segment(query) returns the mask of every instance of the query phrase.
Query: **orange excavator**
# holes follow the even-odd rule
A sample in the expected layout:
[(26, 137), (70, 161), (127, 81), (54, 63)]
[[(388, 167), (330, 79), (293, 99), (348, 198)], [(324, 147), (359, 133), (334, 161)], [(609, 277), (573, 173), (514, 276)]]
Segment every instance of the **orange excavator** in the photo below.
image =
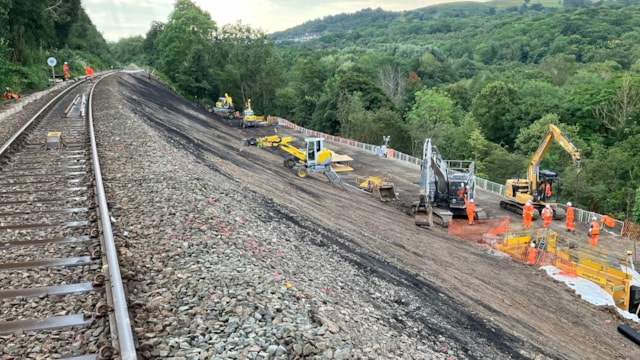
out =
[(5, 101), (12, 100), (12, 99), (16, 100), (20, 98), (20, 95), (16, 94), (11, 92), (11, 88), (6, 86), (2, 93), (2, 100)]

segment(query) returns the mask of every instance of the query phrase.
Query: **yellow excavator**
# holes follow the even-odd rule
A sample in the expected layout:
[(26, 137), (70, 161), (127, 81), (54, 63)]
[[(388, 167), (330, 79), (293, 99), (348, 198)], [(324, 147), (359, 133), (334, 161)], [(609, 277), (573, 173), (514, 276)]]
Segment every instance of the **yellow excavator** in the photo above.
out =
[(245, 106), (242, 117), (242, 126), (243, 128), (250, 127), (256, 127), (258, 123), (258, 122), (262, 122), (265, 121), (264, 116), (256, 116), (252, 108), (251, 107), (251, 99), (248, 99), (248, 100)]
[(560, 179), (559, 174), (551, 170), (539, 169), (539, 165), (554, 141), (561, 145), (570, 155), (575, 165), (580, 169), (581, 157), (580, 151), (570, 140), (557, 126), (550, 124), (548, 130), (539, 146), (530, 160), (528, 165), (526, 177), (524, 179), (517, 177), (507, 180), (505, 186), (505, 199), (500, 202), (501, 207), (519, 214), (523, 214), (523, 207), (527, 201), (531, 201), (536, 210), (534, 213), (534, 219), (538, 218), (541, 211), (548, 203), (554, 211), (554, 219), (563, 219), (565, 215), (565, 211), (561, 208), (557, 208), (557, 194), (559, 193)]
[(306, 146), (302, 150), (291, 144), (294, 138), (290, 137), (282, 138), (276, 135), (259, 138), (250, 138), (242, 140), (242, 146), (255, 146), (259, 148), (270, 147), (280, 148), (290, 155), (284, 159), (284, 166), (291, 169), (295, 170), (299, 177), (306, 177), (309, 172), (322, 172), (332, 182), (339, 183), (344, 189), (344, 186), (339, 177), (332, 167), (332, 152), (324, 147), (324, 138), (306, 138), (305, 141)]
[(225, 92), (224, 97), (220, 97), (216, 103), (214, 109), (213, 107), (213, 112), (220, 115), (224, 116), (230, 119), (234, 118), (235, 110), (233, 102), (231, 97)]

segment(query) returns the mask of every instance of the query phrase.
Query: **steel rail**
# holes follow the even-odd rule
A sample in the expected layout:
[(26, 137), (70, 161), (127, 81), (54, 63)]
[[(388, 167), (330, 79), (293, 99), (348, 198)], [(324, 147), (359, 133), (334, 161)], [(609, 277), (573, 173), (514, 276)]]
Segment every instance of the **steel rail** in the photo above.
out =
[(96, 85), (103, 79), (116, 73), (114, 72), (97, 79), (89, 94), (88, 109), (89, 130), (91, 143), (92, 160), (94, 165), (94, 169), (96, 185), (96, 195), (98, 198), (98, 205), (103, 232), (103, 237), (105, 245), (105, 251), (108, 262), (109, 281), (113, 293), (114, 309), (118, 336), (119, 352), (119, 358), (122, 360), (133, 360), (137, 358), (130, 318), (128, 314), (128, 308), (124, 288), (122, 281), (118, 257), (111, 225), (105, 192), (99, 162), (93, 122), (93, 112), (92, 107), (93, 99), (93, 95)]
[(77, 82), (69, 86), (58, 94), (58, 95), (51, 100), (43, 107), (31, 118), (6, 142), (0, 148), (0, 154), (3, 154), (23, 132), (30, 127), (35, 120), (39, 118), (42, 113), (46, 111), (54, 104), (58, 102), (58, 99), (65, 95), (66, 93), (79, 86), (82, 82)]

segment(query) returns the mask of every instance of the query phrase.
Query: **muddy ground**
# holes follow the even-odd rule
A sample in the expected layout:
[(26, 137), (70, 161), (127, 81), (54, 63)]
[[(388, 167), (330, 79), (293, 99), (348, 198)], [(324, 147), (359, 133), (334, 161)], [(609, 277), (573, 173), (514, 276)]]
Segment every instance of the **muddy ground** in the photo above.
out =
[[(450, 236), (446, 229), (416, 227), (412, 216), (407, 214), (410, 204), (417, 200), (419, 176), (419, 168), (393, 159), (377, 157), (370, 153), (341, 144), (327, 142), (327, 146), (338, 153), (351, 155), (354, 173), (339, 173), (345, 183), (354, 183), (356, 175), (380, 176), (393, 183), (399, 195), (398, 201), (384, 203), (371, 196), (355, 190), (346, 191), (329, 181), (320, 173), (301, 178), (282, 165), (286, 152), (279, 149), (240, 148), (241, 139), (275, 134), (276, 127), (241, 128), (239, 121), (220, 118), (212, 114), (202, 117), (204, 111), (177, 97), (157, 80), (139, 75), (117, 75), (124, 77), (118, 82), (131, 93), (129, 101), (137, 113), (171, 138), (173, 143), (190, 151), (207, 165), (242, 183), (237, 191), (255, 191), (272, 200), (273, 213), (294, 213), (298, 222), (315, 224), (325, 236), (326, 241), (340, 250), (348, 261), (367, 267), (371, 275), (403, 286), (419, 296), (423, 303), (413, 306), (431, 308), (451, 319), (450, 324), (428, 324), (427, 329), (469, 342), (482, 342), (511, 358), (529, 358), (527, 351), (544, 354), (552, 359), (640, 359), (640, 348), (618, 333), (617, 325), (629, 322), (618, 315), (614, 309), (594, 306), (578, 298), (572, 290), (548, 277), (544, 271), (515, 262), (473, 242)], [(519, 226), (522, 219), (499, 208), (499, 197), (479, 190), (477, 203), (494, 219), (510, 216), (515, 227)], [(600, 240), (603, 247), (625, 251), (631, 244), (622, 239), (607, 235)], [(281, 136), (293, 135), (300, 142), (304, 136), (280, 125), (277, 130)], [(576, 241), (587, 245), (586, 225), (579, 225)], [(409, 336), (425, 336), (417, 329), (406, 329)], [(552, 226), (562, 232), (564, 223), (557, 220)], [(416, 310), (416, 317), (426, 316)], [(540, 220), (534, 226), (541, 226)]]

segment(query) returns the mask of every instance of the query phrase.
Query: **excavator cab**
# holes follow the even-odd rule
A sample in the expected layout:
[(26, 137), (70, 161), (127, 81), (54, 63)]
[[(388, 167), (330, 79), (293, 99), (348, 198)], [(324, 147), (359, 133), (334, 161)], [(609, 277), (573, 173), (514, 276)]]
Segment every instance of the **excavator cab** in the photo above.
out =
[(323, 167), (330, 165), (331, 161), (331, 155), (329, 150), (325, 149), (324, 144), (324, 138), (306, 138), (306, 164), (308, 168)]
[(541, 169), (539, 173), (539, 178), (538, 187), (535, 191), (535, 197), (534, 201), (538, 202), (547, 203), (556, 203), (558, 199), (559, 189), (560, 191), (561, 183), (560, 178), (558, 173), (550, 170), (545, 169)]

